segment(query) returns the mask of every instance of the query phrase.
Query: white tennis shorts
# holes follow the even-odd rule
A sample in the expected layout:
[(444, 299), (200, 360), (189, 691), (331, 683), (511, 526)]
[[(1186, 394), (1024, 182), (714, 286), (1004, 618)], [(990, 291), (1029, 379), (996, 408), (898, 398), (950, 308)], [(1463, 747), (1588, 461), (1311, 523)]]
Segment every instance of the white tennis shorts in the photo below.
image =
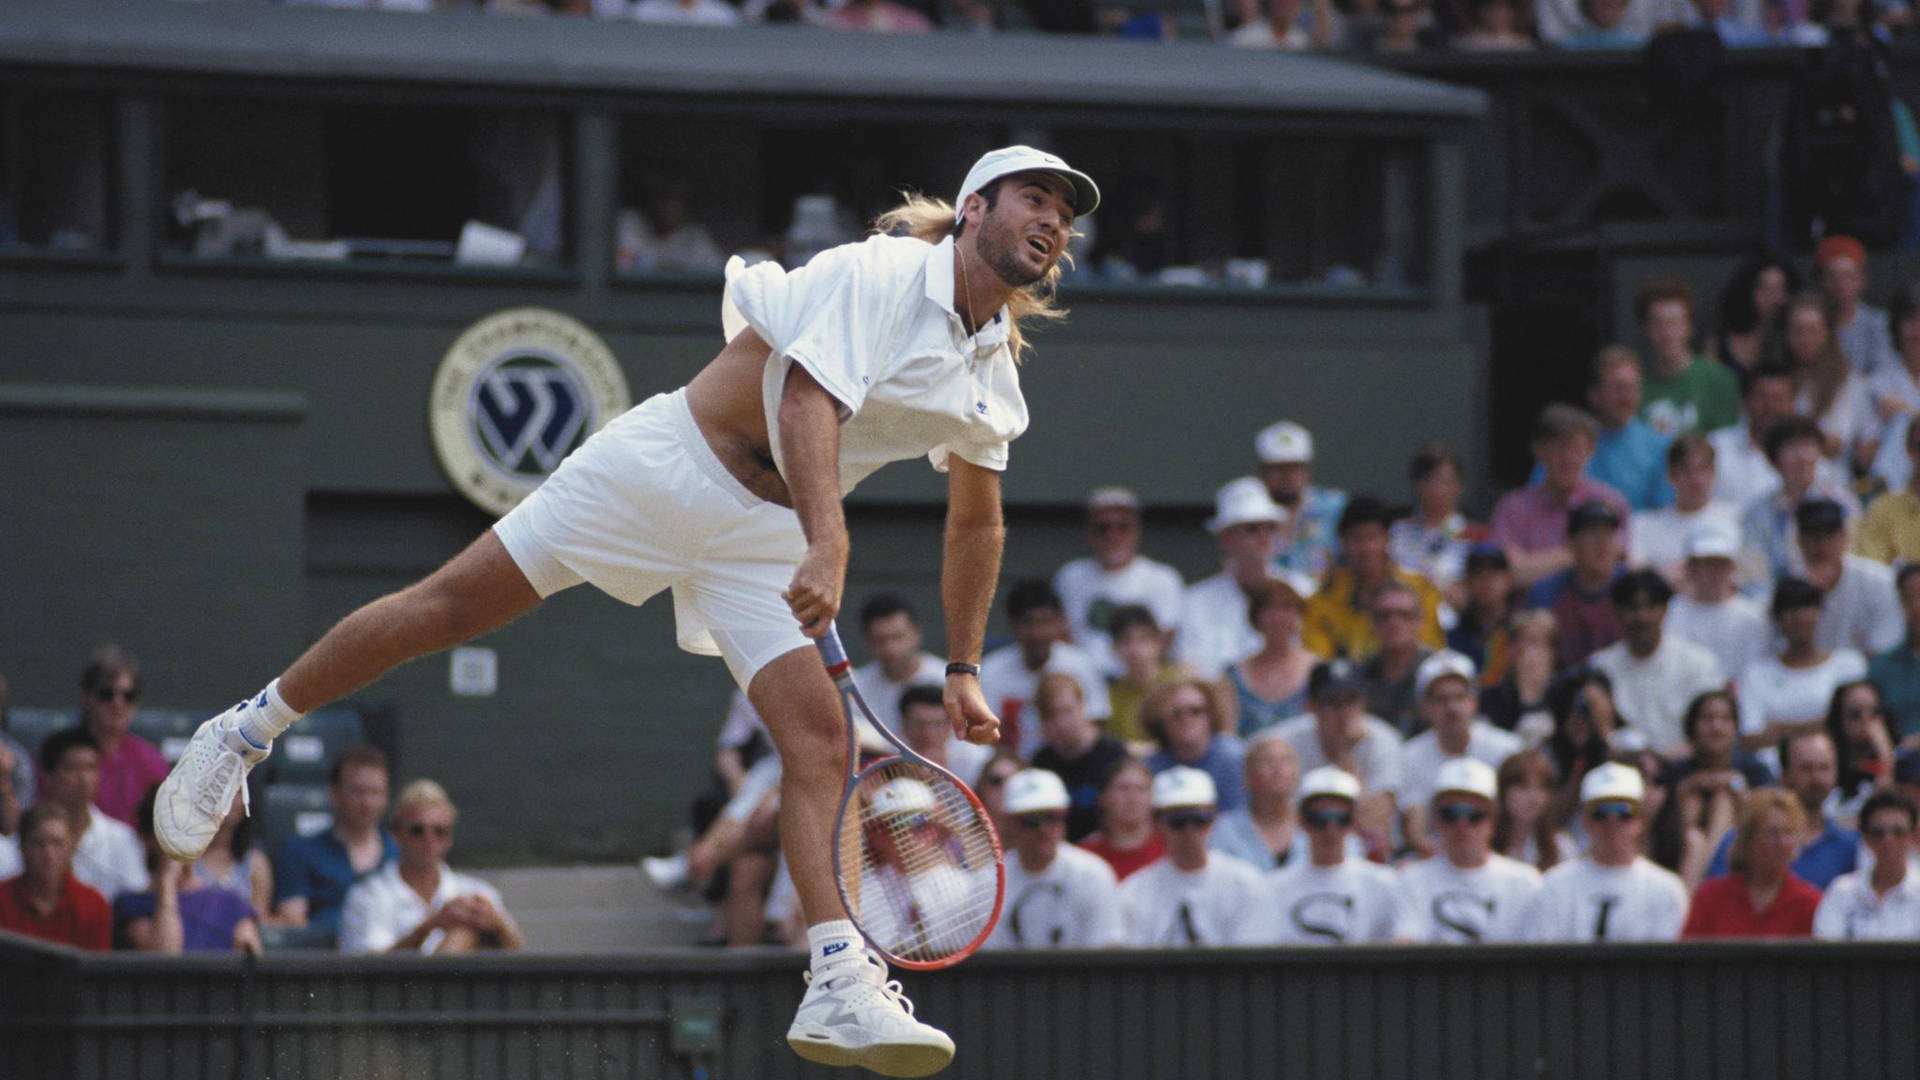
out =
[(679, 647), (697, 654), (722, 656), (742, 689), (773, 659), (793, 649), (811, 647), (782, 596), (806, 548), (796, 512), (756, 497), (725, 469), (699, 430), (681, 390), (652, 397), (613, 420), (570, 455), (548, 479), (493, 527), (508, 552), (542, 598), (584, 582), (634, 606), (671, 587)]

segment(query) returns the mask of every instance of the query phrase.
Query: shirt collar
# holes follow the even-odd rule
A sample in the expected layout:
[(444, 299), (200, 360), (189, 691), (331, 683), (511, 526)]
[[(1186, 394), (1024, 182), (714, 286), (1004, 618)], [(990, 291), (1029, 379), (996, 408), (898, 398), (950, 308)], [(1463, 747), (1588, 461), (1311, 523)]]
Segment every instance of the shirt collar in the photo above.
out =
[[(956, 320), (961, 318), (955, 306), (954, 238), (950, 234), (931, 249), (927, 256), (925, 278), (927, 298)], [(973, 337), (976, 352), (990, 351), (1008, 341), (1012, 315), (1004, 304), (987, 323)]]

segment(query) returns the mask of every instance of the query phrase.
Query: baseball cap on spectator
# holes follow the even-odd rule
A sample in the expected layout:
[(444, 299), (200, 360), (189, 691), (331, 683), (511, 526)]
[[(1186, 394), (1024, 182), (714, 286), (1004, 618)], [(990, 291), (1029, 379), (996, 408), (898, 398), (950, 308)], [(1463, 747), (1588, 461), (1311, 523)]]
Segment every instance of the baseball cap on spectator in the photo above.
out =
[(1216, 512), (1207, 523), (1208, 530), (1216, 534), (1235, 525), (1266, 522), (1278, 525), (1287, 521), (1287, 512), (1274, 501), (1256, 477), (1242, 477), (1229, 482), (1221, 487), (1216, 496)]
[(1435, 800), (1446, 794), (1465, 794), (1478, 797), (1492, 804), (1497, 800), (1498, 783), (1496, 771), (1486, 763), (1474, 758), (1461, 756), (1445, 760), (1435, 772)]
[(1415, 690), (1415, 701), (1423, 700), (1432, 684), (1441, 678), (1458, 677), (1464, 680), (1470, 688), (1474, 686), (1477, 675), (1476, 667), (1471, 659), (1460, 653), (1452, 650), (1443, 650), (1433, 654), (1420, 663), (1416, 671)]
[(1625, 801), (1638, 805), (1643, 802), (1645, 793), (1644, 779), (1639, 769), (1625, 764), (1609, 762), (1596, 767), (1587, 773), (1581, 784), (1581, 801), (1583, 805), (1605, 801)]
[(1730, 524), (1720, 520), (1707, 518), (1696, 521), (1689, 526), (1685, 539), (1685, 553), (1687, 558), (1717, 558), (1734, 559), (1739, 555), (1741, 541)]
[(1652, 748), (1650, 740), (1643, 732), (1635, 728), (1623, 727), (1615, 730), (1608, 738), (1608, 746), (1614, 754), (1639, 754), (1649, 752)]
[(1845, 526), (1845, 511), (1834, 499), (1815, 497), (1802, 500), (1795, 509), (1795, 525), (1802, 536), (1828, 536), (1843, 530)]
[(1309, 463), (1313, 460), (1313, 444), (1311, 434), (1300, 424), (1290, 421), (1281, 421), (1268, 426), (1258, 433), (1255, 444), (1257, 460), (1262, 464), (1286, 464)]
[(1336, 766), (1326, 765), (1309, 770), (1302, 778), (1296, 796), (1296, 803), (1302, 805), (1314, 798), (1335, 797), (1357, 804), (1361, 793), (1361, 786), (1357, 778)]
[(970, 169), (954, 202), (956, 216), (966, 196), (980, 191), (995, 181), (1010, 175), (1032, 171), (1050, 172), (1061, 176), (1070, 182), (1075, 191), (1073, 209), (1076, 217), (1091, 214), (1098, 207), (1101, 197), (1098, 187), (1088, 175), (1072, 168), (1061, 157), (1024, 145), (1013, 145), (989, 151), (982, 155)]
[(1311, 700), (1328, 694), (1345, 692), (1360, 693), (1364, 688), (1362, 673), (1359, 666), (1343, 658), (1318, 662), (1311, 670), (1308, 681), (1308, 695)]
[(1866, 261), (1866, 251), (1861, 241), (1850, 236), (1836, 234), (1824, 238), (1816, 248), (1816, 265), (1823, 265), (1836, 258), (1848, 258), (1864, 268)]
[(1113, 486), (1105, 486), (1094, 489), (1087, 501), (1086, 507), (1089, 512), (1107, 509), (1121, 509), (1136, 512), (1140, 511), (1140, 503), (1134, 493), (1125, 487)]
[(1896, 783), (1920, 784), (1920, 747), (1902, 752), (1896, 757), (1893, 775)]
[(1481, 542), (1473, 547), (1467, 554), (1464, 565), (1464, 573), (1469, 575), (1485, 571), (1510, 571), (1510, 564), (1504, 549), (1490, 542)]
[(1599, 499), (1589, 499), (1575, 506), (1569, 513), (1567, 521), (1567, 536), (1573, 537), (1588, 529), (1602, 527), (1617, 530), (1621, 524), (1620, 514), (1610, 503)]
[(1047, 770), (1030, 768), (1018, 772), (1007, 778), (1003, 796), (1003, 811), (1010, 816), (1042, 811), (1069, 809), (1070, 800), (1063, 782), (1057, 774)]
[(1217, 788), (1211, 777), (1205, 771), (1185, 766), (1174, 766), (1156, 775), (1152, 781), (1151, 792), (1152, 810), (1160, 810), (1193, 807), (1214, 807), (1217, 802)]
[(873, 814), (880, 817), (891, 817), (903, 814), (928, 811), (935, 808), (935, 798), (931, 789), (927, 784), (911, 777), (899, 777), (883, 785), (873, 798), (872, 805)]

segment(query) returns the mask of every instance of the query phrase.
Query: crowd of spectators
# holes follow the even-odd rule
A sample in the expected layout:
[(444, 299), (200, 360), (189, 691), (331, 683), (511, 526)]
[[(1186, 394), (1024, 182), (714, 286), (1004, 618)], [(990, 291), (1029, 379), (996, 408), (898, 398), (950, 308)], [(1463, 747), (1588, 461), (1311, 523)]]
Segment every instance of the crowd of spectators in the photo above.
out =
[[(118, 647), (103, 646), (83, 669), (78, 724), (45, 736), (35, 755), (0, 733), (0, 929), (88, 949), (169, 954), (262, 949), (264, 936), (287, 930), (302, 947), (336, 947), (348, 953), (391, 952), (452, 953), (522, 947), (521, 934), (491, 885), (447, 866), (458, 811), (443, 788), (424, 778), (407, 786), (389, 813), (389, 765), (373, 746), (348, 746), (331, 762), (327, 793), (331, 809), (323, 829), (291, 836), (270, 853), (258, 847), (242, 790), (202, 858), (188, 865), (165, 856), (154, 839), (154, 793), (169, 768), (160, 749), (132, 730), (141, 695), (139, 663)], [(6, 715), (6, 684), (0, 680), (0, 718)]]
[[(1768, 260), (1740, 270), (1728, 324), (1702, 342), (1693, 286), (1671, 277), (1645, 282), (1636, 304), (1646, 348), (1610, 344), (1595, 356), (1585, 402), (1547, 405), (1533, 428), (1534, 477), (1500, 497), (1485, 525), (1463, 513), (1461, 460), (1445, 446), (1423, 446), (1410, 462), (1408, 502), (1316, 486), (1312, 432), (1285, 420), (1254, 435), (1252, 473), (1221, 486), (1206, 526), (1219, 546), (1221, 572), (1189, 584), (1141, 551), (1143, 506), (1123, 488), (1097, 487), (1086, 502), (1086, 554), (1046, 579), (1011, 581), (1004, 598), (1012, 640), (982, 660), (982, 685), (1008, 736), (994, 753), (965, 756), (939, 721), (940, 662), (922, 652), (918, 616), (899, 596), (868, 597), (859, 621), (872, 662), (858, 676), (870, 699), (927, 706), (914, 743), (976, 785), (1007, 841), (1010, 888), (996, 947), (1641, 939), (1769, 935), (1920, 938), (1913, 843), (1920, 762), (1920, 471), (1879, 469), (1889, 443), (1920, 457), (1908, 420), (1920, 399), (1920, 290), (1903, 292), (1890, 315), (1863, 302), (1865, 252), (1840, 236), (1817, 250), (1814, 290), (1794, 292), (1795, 268)], [(740, 784), (727, 744), (719, 771), (746, 812), (777, 816), (777, 787)], [(752, 942), (793, 932), (754, 895), (728, 939)], [(728, 860), (702, 855), (663, 879), (713, 880)]]

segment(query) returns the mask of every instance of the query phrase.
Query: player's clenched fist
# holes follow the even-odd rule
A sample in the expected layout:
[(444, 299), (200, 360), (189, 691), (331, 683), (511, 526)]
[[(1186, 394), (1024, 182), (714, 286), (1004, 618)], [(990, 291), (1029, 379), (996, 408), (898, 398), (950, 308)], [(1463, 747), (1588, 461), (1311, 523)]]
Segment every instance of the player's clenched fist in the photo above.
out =
[(807, 638), (818, 638), (824, 635), (838, 613), (844, 586), (846, 556), (844, 550), (834, 551), (811, 545), (795, 572), (790, 585), (782, 594)]

